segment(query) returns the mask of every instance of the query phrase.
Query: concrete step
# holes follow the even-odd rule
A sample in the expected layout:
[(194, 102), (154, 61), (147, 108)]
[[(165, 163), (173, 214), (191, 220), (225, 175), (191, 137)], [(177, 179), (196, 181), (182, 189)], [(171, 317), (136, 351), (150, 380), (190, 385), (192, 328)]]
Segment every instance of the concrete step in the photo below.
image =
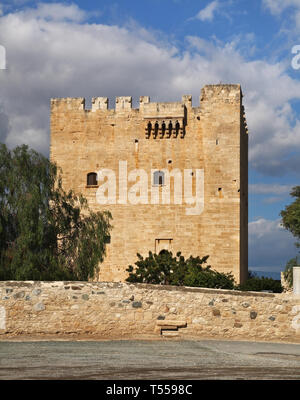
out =
[(166, 330), (167, 331), (162, 330), (161, 333), (162, 336), (167, 337), (177, 337), (179, 336), (179, 332), (178, 331), (174, 331)]

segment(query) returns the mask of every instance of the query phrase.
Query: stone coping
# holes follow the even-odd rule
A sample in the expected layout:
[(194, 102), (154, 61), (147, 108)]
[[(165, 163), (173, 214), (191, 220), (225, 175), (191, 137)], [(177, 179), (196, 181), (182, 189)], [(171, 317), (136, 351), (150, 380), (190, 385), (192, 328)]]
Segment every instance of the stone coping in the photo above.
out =
[(30, 287), (34, 286), (49, 285), (61, 286), (74, 284), (75, 285), (86, 286), (84, 285), (93, 286), (108, 286), (116, 289), (121, 288), (125, 286), (134, 286), (141, 289), (162, 290), (169, 291), (193, 292), (197, 293), (220, 294), (238, 296), (265, 297), (274, 297), (279, 294), (272, 293), (249, 291), (243, 291), (224, 289), (219, 289), (196, 287), (177, 286), (169, 285), (159, 285), (142, 283), (120, 282), (107, 282), (103, 281), (99, 282), (87, 281), (0, 281), (0, 286)]

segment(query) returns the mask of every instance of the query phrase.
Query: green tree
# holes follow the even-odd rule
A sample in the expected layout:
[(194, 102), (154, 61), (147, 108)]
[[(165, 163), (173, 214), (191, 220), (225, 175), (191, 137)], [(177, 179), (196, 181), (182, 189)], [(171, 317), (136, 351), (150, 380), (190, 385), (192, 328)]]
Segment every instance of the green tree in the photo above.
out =
[(213, 288), (234, 289), (234, 277), (229, 273), (222, 273), (212, 270), (210, 266), (206, 266), (208, 255), (202, 258), (190, 256), (187, 260), (179, 251), (174, 258), (173, 253), (163, 249), (159, 254), (154, 254), (150, 251), (148, 257), (144, 258), (139, 254), (137, 254), (139, 260), (135, 263), (136, 267), (130, 265), (127, 270), (130, 274), (126, 280), (129, 282), (134, 282), (156, 284), (165, 284), (181, 286), (208, 287)]
[(298, 265), (298, 258), (296, 257), (289, 260), (286, 265), (284, 272), (283, 271), (284, 278), (290, 288), (292, 288), (293, 284), (293, 267)]
[(281, 293), (283, 290), (280, 280), (276, 280), (272, 278), (262, 276), (258, 277), (256, 274), (249, 271), (248, 275), (248, 279), (243, 283), (237, 286), (236, 288), (237, 290), (246, 291), (268, 291), (276, 293)]
[(86, 199), (81, 195), (76, 195), (73, 191), (65, 192), (62, 187), (62, 181), (56, 166), (40, 154), (24, 145), (10, 151), (1, 143), (0, 148), (0, 280), (87, 280), (94, 277), (98, 270), (98, 264), (102, 262), (105, 255), (105, 239), (109, 236), (111, 227), (110, 223), (111, 217), (110, 212), (96, 213), (92, 212), (88, 207)]
[[(284, 228), (290, 231), (297, 240), (295, 244), (298, 249), (300, 246), (300, 241), (299, 243), (300, 237), (300, 186), (296, 186), (292, 188), (290, 195), (296, 199), (289, 205), (284, 208), (280, 214), (282, 218), (282, 224)], [(297, 257), (296, 257), (289, 260), (286, 265), (284, 272), (284, 277), (290, 287), (292, 287), (293, 283), (293, 267), (297, 265)]]
[[(282, 223), (285, 229), (289, 230), (297, 240), (300, 240), (300, 185), (292, 188), (290, 195), (295, 198), (294, 202), (287, 206), (285, 208), (280, 214), (282, 218)], [(296, 242), (296, 246), (300, 248), (300, 242)]]

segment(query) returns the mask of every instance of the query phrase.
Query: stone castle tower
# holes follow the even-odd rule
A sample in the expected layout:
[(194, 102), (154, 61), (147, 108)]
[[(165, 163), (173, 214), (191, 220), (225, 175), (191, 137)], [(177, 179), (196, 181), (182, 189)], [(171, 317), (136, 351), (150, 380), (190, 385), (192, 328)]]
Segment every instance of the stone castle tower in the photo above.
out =
[(248, 266), (248, 132), (245, 118), (240, 85), (219, 84), (206, 86), (201, 90), (200, 107), (192, 107), (192, 98), (188, 95), (183, 96), (181, 102), (163, 103), (154, 103), (146, 96), (140, 97), (139, 109), (132, 108), (132, 97), (117, 97), (115, 109), (108, 109), (108, 99), (104, 97), (93, 98), (91, 110), (85, 109), (85, 98), (51, 99), (51, 141), (50, 158), (62, 168), (63, 188), (81, 192), (88, 200), (89, 204), (94, 211), (111, 210), (113, 227), (107, 248), (107, 255), (100, 267), (99, 281), (123, 281), (128, 275), (126, 268), (137, 260), (136, 252), (146, 256), (150, 250), (157, 253), (163, 249), (168, 249), (175, 253), (180, 250), (184, 256), (210, 256), (208, 261), (212, 268), (222, 272), (232, 272), (237, 282), (242, 282), (247, 278)]

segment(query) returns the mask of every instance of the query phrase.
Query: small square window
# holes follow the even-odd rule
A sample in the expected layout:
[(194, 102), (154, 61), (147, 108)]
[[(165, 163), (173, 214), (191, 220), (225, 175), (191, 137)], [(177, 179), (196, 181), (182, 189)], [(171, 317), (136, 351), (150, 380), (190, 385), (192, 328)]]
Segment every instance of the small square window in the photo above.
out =
[(88, 173), (87, 176), (87, 186), (97, 186), (98, 182), (97, 181), (97, 174), (93, 172), (92, 173)]

